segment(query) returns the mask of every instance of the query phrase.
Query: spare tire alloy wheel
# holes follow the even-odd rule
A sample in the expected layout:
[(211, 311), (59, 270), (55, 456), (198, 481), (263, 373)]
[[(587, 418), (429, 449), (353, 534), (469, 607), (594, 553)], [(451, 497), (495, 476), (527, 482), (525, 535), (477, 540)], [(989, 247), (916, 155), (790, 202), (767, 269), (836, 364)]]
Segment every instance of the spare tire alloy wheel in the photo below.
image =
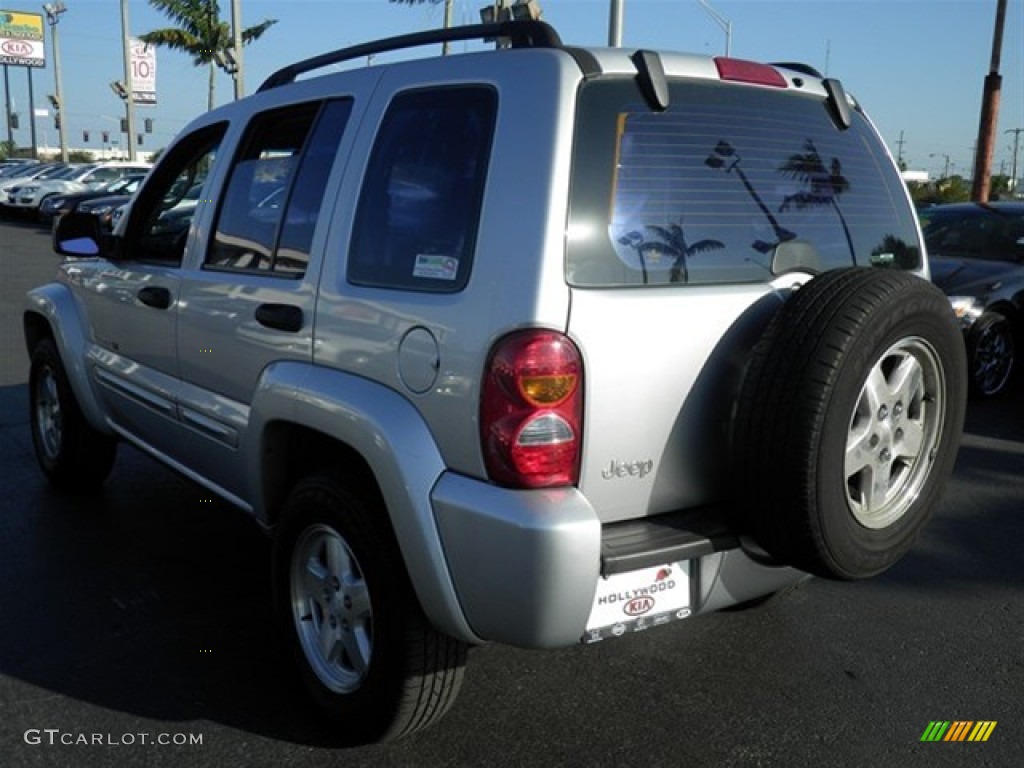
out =
[(971, 394), (980, 399), (999, 396), (1005, 392), (1013, 374), (1015, 359), (1015, 347), (1013, 329), (1008, 319), (998, 312), (985, 312), (971, 327), (968, 333), (967, 344)]
[(734, 438), (738, 469), (746, 487), (739, 501), (739, 525), (777, 562), (831, 578), (865, 578), (889, 568), (908, 550), (940, 499), (954, 462), (964, 419), (967, 382), (963, 340), (945, 296), (931, 284), (909, 273), (871, 268), (832, 270), (810, 281), (783, 304), (755, 349), (740, 397)]
[(864, 384), (850, 423), (845, 460), (848, 505), (855, 519), (867, 529), (882, 529), (890, 526), (906, 514), (928, 477), (942, 433), (947, 393), (945, 375), (935, 349), (924, 339), (915, 337), (901, 340), (885, 351), (872, 368)]
[(451, 707), (462, 681), (467, 645), (437, 631), (426, 621), (412, 588), (385, 509), (376, 492), (350, 489), (344, 482), (329, 475), (313, 475), (299, 482), (286, 500), (274, 552), (275, 595), (279, 620), (306, 687), (320, 708), (341, 728), (340, 740), (355, 744), (399, 738), (430, 725)]

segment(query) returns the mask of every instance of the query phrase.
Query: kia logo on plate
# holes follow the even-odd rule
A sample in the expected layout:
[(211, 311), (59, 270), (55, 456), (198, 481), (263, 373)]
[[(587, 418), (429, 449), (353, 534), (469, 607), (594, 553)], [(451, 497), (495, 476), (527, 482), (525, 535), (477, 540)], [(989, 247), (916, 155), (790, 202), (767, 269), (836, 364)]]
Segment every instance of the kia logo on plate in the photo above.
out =
[(654, 607), (655, 601), (653, 597), (647, 596), (642, 596), (631, 599), (624, 605), (623, 610), (627, 615), (634, 616), (638, 616), (647, 613)]

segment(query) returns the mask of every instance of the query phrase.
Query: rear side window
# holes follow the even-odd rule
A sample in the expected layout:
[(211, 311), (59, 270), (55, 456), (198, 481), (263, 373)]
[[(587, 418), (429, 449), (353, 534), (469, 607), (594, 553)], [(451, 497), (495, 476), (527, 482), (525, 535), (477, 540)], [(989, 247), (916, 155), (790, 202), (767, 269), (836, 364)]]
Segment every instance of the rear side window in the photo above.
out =
[(469, 278), (496, 113), (496, 94), (487, 87), (462, 87), (407, 92), (396, 97), (385, 115), (371, 155), (357, 209), (348, 265), (348, 281), (359, 285), (432, 292), (454, 292), (462, 289)]
[(921, 264), (920, 250), (913, 213), (899, 179), (868, 123), (855, 110), (852, 128), (842, 132), (832, 122), (821, 99), (774, 90), (682, 82), (672, 83), (670, 110), (656, 114), (644, 105), (631, 81), (598, 81), (585, 86), (581, 95), (575, 149), (567, 270), (570, 283), (581, 286), (738, 283), (767, 281), (788, 270), (803, 269), (815, 272), (857, 264), (913, 269)]

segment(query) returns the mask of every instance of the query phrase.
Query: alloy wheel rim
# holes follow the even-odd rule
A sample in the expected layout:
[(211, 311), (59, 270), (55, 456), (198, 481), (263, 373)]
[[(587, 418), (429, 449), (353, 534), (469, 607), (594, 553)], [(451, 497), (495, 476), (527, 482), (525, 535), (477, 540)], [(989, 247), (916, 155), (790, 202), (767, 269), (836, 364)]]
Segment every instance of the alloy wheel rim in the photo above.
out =
[(997, 393), (1004, 387), (1009, 378), (1013, 362), (1013, 353), (1012, 340), (1006, 328), (996, 325), (985, 330), (979, 337), (975, 346), (974, 366), (976, 382), (983, 394), (990, 395)]
[(293, 620), (304, 655), (312, 670), (327, 688), (336, 693), (350, 693), (359, 688), (368, 671), (372, 655), (373, 639), (373, 618), (369, 592), (360, 564), (343, 538), (332, 527), (317, 524), (308, 528), (298, 538), (291, 558), (290, 587)]
[(63, 435), (63, 422), (62, 413), (57, 382), (52, 370), (48, 367), (44, 367), (41, 371), (36, 386), (36, 398), (35, 411), (37, 432), (44, 452), (49, 459), (54, 460), (59, 456), (62, 445)]
[(844, 463), (844, 474), (847, 504), (852, 515), (859, 524), (870, 529), (883, 529), (897, 522), (917, 499), (928, 477), (944, 427), (947, 387), (942, 367), (935, 349), (921, 337), (911, 337), (898, 342), (885, 351), (872, 367), (863, 385), (849, 422)]

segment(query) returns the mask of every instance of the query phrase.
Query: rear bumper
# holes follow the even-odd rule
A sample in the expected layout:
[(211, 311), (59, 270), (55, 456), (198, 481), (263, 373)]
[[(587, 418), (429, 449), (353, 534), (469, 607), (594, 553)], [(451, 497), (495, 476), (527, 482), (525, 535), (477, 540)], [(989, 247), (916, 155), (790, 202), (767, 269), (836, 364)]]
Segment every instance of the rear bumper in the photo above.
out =
[(575, 488), (522, 491), (504, 489), (448, 471), (441, 476), (432, 493), (432, 507), (456, 593), (470, 627), (483, 640), (527, 647), (558, 647), (580, 642), (592, 605), (600, 569), (601, 524), (587, 499)]
[[(479, 639), (532, 648), (560, 647), (584, 642), (601, 577), (677, 562), (688, 562), (690, 605), (687, 616), (712, 611), (768, 594), (806, 577), (802, 572), (789, 568), (762, 565), (747, 556), (736, 537), (709, 521), (709, 510), (671, 514), (603, 527), (588, 500), (575, 488), (528, 491), (507, 490), (446, 471), (435, 486), (430, 500), (452, 582), (466, 621)], [(645, 629), (653, 624), (622, 615), (620, 634)]]

